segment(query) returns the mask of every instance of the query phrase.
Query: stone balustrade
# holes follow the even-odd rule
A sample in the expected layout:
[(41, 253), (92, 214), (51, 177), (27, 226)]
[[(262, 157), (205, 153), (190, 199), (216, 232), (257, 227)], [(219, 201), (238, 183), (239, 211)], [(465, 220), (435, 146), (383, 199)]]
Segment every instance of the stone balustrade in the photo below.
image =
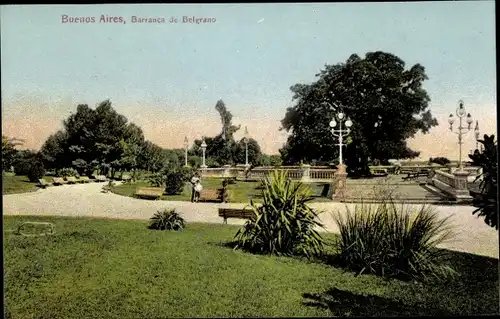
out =
[[(304, 182), (309, 182), (317, 180), (326, 181), (333, 181), (335, 172), (336, 169), (312, 167), (309, 165), (303, 165), (300, 167), (257, 167), (252, 169), (249, 174), (248, 178), (253, 179), (261, 179), (267, 177), (269, 173), (275, 170), (286, 172), (289, 178), (296, 180), (300, 180)], [(212, 177), (221, 178), (230, 177), (245, 178), (245, 167), (230, 167), (227, 165), (221, 168), (202, 168), (201, 171), (202, 177)]]

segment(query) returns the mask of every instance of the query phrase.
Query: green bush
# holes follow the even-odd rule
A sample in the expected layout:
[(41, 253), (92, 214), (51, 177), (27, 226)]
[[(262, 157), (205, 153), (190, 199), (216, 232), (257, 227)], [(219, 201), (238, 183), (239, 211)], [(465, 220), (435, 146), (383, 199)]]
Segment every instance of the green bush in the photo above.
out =
[(64, 168), (57, 170), (56, 175), (62, 177), (64, 177), (79, 176), (77, 170), (73, 168)]
[(173, 209), (169, 210), (165, 209), (154, 214), (154, 216), (150, 218), (150, 223), (148, 229), (164, 230), (173, 230), (177, 231), (185, 228), (186, 223), (184, 219)]
[(494, 135), (484, 135), (484, 139), (479, 141), (484, 147), (483, 151), (476, 150), (473, 155), (469, 155), (475, 166), (479, 166), (483, 169), (483, 173), (476, 179), (482, 178), (480, 185), (480, 192), (471, 192), (474, 197), (473, 204), (477, 209), (472, 213), (478, 215), (478, 217), (483, 217), (486, 224), (498, 230), (498, 181), (497, 179), (498, 175), (497, 143)]
[(165, 179), (165, 176), (161, 173), (155, 173), (148, 177), (149, 184), (150, 183), (152, 186), (157, 187), (163, 187)]
[(236, 233), (236, 248), (240, 248), (257, 253), (284, 255), (291, 255), (302, 254), (308, 256), (321, 254), (324, 243), (323, 239), (314, 228), (321, 225), (317, 220), (317, 213), (305, 204), (311, 200), (311, 189), (304, 186), (300, 183), (294, 183), (289, 179), (284, 171), (274, 171), (266, 178), (262, 195), (263, 201), (262, 205), (257, 205), (251, 200), (250, 205), (255, 215)]
[(453, 234), (447, 218), (440, 219), (432, 207), (423, 205), (419, 210), (408, 204), (397, 205), (391, 201), (384, 201), (378, 205), (362, 204), (356, 206), (353, 213), (348, 207), (345, 219), (339, 211), (333, 216), (341, 232), (336, 242), (338, 251), (337, 258), (341, 265), (360, 273), (369, 273), (389, 277), (396, 277), (409, 279), (446, 278), (455, 272), (450, 268), (442, 263), (447, 251), (435, 248), (437, 245), (451, 238)]
[(188, 177), (186, 173), (182, 171), (176, 171), (172, 172), (168, 172), (166, 175), (165, 184), (165, 193), (169, 195), (173, 195), (181, 193), (184, 187), (185, 183), (188, 179)]
[(27, 175), (30, 181), (33, 182), (37, 182), (37, 181), (45, 176), (45, 170), (43, 164), (40, 160), (37, 160), (32, 163), (30, 167)]
[(443, 166), (451, 163), (451, 161), (447, 158), (443, 157), (439, 157), (433, 158), (432, 157), (429, 159), (429, 163), (433, 163), (438, 164)]

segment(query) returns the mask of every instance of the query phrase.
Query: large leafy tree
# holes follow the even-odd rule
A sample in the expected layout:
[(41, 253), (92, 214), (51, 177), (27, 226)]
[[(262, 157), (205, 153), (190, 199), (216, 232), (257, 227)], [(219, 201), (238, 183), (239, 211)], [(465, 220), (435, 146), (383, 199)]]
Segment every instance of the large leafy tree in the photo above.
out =
[(422, 86), (427, 77), (423, 65), (417, 64), (405, 70), (405, 63), (398, 57), (392, 54), (378, 51), (367, 53), (364, 59), (353, 53), (346, 62), (327, 66), (316, 75), (318, 79), (310, 84), (297, 84), (291, 87), (296, 104), (288, 109), (282, 123), (282, 128), (292, 133), (280, 152), (286, 164), (293, 164), (303, 161), (307, 162), (318, 161), (335, 161), (338, 156), (337, 140), (330, 134), (329, 121), (340, 111), (349, 116), (353, 123), (345, 152), (346, 162), (351, 171), (360, 170), (366, 172), (369, 159), (384, 162), (392, 158), (413, 158), (420, 154), (407, 146), (406, 140), (419, 132), (427, 133), (437, 122), (428, 109), (429, 96)]
[(100, 103), (95, 110), (84, 104), (78, 105), (76, 111), (63, 121), (63, 129), (49, 137), (42, 147), (40, 152), (45, 165), (51, 168), (76, 167), (81, 173), (87, 174), (100, 167), (106, 174), (108, 169), (134, 169), (140, 167), (140, 154), (144, 147), (145, 139), (142, 131), (136, 124), (128, 123), (126, 117), (116, 112), (111, 105), (111, 101), (107, 100)]
[(2, 170), (9, 170), (11, 166), (15, 162), (18, 151), (16, 148), (18, 146), (23, 145), (23, 140), (18, 139), (14, 138), (10, 138), (7, 136), (2, 135)]

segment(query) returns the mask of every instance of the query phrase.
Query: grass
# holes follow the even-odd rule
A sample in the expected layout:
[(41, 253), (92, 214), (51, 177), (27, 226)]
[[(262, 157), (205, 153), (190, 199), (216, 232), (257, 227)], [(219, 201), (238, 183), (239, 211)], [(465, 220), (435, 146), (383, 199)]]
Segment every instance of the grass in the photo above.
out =
[(461, 253), (453, 253), (450, 261), (459, 271), (461, 278), (445, 284), (425, 285), (395, 280), (386, 280), (370, 275), (357, 276), (326, 264), (285, 257), (258, 256), (226, 248), (223, 244), (231, 241), (238, 228), (230, 225), (190, 224), (181, 232), (147, 230), (147, 221), (106, 220), (101, 219), (12, 216), (4, 216), (4, 229), (13, 229), (23, 221), (42, 221), (55, 223), (56, 235), (44, 237), (24, 237), (4, 231), (4, 248), (5, 318), (133, 318), (184, 317), (281, 317), (343, 316), (474, 315), (498, 313), (498, 260)]
[[(30, 182), (27, 176), (21, 176), (15, 175), (8, 173), (2, 173), (2, 194), (14, 194), (19, 193), (32, 192), (38, 190), (38, 187), (36, 187), (37, 182)], [(51, 182), (51, 177), (43, 177), (47, 182)]]
[[(256, 203), (261, 203), (261, 190), (256, 189), (260, 183), (256, 181), (236, 181), (236, 183), (228, 185), (228, 188), (232, 195), (231, 196), (230, 202), (239, 203), (248, 203), (252, 197)], [(112, 188), (112, 192), (124, 196), (133, 197), (137, 189), (141, 187), (151, 187), (148, 181), (138, 181), (134, 183), (126, 183)], [(159, 198), (162, 200), (179, 201), (190, 201), (191, 197), (191, 185), (187, 182), (181, 194), (177, 195), (163, 195)], [(204, 189), (212, 189), (221, 188), (222, 178), (204, 178), (202, 184)], [(331, 201), (325, 197), (320, 197), (323, 185), (317, 184), (310, 184), (313, 191), (314, 201), (318, 202), (321, 201)]]

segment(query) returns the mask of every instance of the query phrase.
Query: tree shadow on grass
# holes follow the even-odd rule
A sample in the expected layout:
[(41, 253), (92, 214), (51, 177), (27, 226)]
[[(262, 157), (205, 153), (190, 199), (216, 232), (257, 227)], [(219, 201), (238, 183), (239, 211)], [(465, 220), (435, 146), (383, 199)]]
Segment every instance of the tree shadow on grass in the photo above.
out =
[[(394, 287), (398, 292), (394, 293), (395, 300), (374, 296), (365, 296), (333, 288), (323, 293), (309, 293), (302, 296), (308, 300), (303, 303), (307, 305), (330, 309), (335, 316), (361, 316), (365, 315), (374, 316), (414, 316), (418, 315), (423, 316), (478, 315), (499, 313), (498, 305), (499, 259), (467, 253), (447, 250), (447, 257), (442, 261), (453, 268), (457, 274), (452, 278), (440, 280), (430, 278), (417, 284), (406, 278), (398, 278)], [(333, 254), (316, 261), (341, 269), (348, 273), (356, 273), (344, 265)], [(401, 302), (400, 298), (411, 301), (414, 295), (424, 296), (425, 306), (420, 304), (409, 305)]]
[(424, 316), (451, 316), (454, 314), (437, 309), (428, 309), (414, 305), (410, 306), (385, 298), (377, 296), (367, 296), (346, 291), (335, 288), (332, 288), (323, 293), (306, 293), (302, 295), (306, 300), (302, 303), (307, 306), (316, 307), (322, 309), (329, 309), (334, 316), (413, 316), (417, 315)]

